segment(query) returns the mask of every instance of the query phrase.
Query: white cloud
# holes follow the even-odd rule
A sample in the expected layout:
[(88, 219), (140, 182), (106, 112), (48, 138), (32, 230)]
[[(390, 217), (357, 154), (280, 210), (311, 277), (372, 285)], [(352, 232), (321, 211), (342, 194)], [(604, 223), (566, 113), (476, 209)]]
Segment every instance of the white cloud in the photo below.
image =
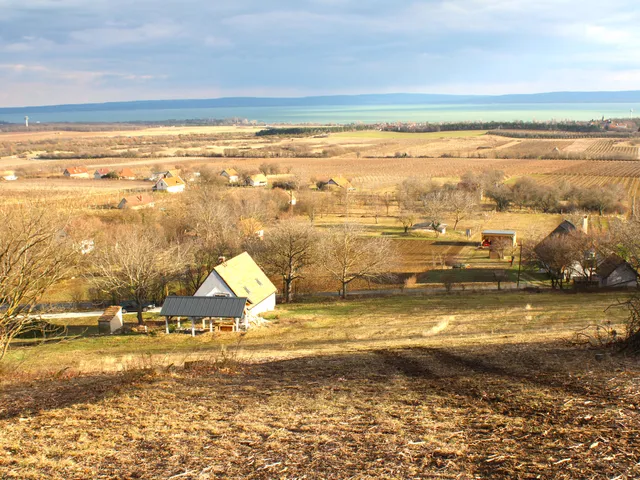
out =
[(99, 47), (107, 47), (128, 44), (151, 42), (164, 39), (174, 38), (183, 34), (183, 29), (178, 25), (171, 21), (156, 23), (150, 23), (134, 27), (108, 27), (82, 30), (71, 32), (69, 36), (71, 40), (87, 45), (91, 45)]
[(230, 39), (221, 37), (211, 36), (210, 35), (205, 37), (204, 41), (204, 45), (208, 47), (219, 48), (230, 47), (234, 45)]

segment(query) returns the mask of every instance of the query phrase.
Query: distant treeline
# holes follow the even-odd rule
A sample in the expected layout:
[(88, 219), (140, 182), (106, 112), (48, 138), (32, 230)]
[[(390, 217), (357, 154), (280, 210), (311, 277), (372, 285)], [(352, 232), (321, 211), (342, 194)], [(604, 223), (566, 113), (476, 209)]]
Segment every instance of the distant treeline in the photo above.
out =
[(585, 122), (525, 122), (521, 121), (505, 122), (500, 122), (493, 121), (489, 122), (452, 122), (439, 124), (429, 123), (420, 123), (386, 124), (380, 128), (385, 131), (406, 132), (414, 132), (418, 133), (448, 131), (479, 130), (528, 130), (578, 132), (602, 132), (606, 131), (604, 126), (599, 123)]
[(312, 126), (290, 127), (284, 127), (280, 128), (272, 127), (256, 132), (256, 136), (289, 135), (287, 136), (304, 135), (325, 135), (331, 133), (335, 133), (368, 130), (379, 129), (380, 126), (368, 124), (347, 124), (349, 125), (335, 126)]

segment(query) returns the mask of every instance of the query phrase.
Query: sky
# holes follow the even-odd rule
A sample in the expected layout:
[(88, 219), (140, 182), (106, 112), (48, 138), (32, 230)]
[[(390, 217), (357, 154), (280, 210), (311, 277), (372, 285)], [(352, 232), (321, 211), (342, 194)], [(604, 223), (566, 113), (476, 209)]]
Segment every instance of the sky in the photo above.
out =
[(296, 96), (371, 93), (410, 93), (499, 94), (559, 91), (640, 90), (640, 3), (636, 0), (179, 0), (0, 0), (0, 107), (156, 99), (209, 98), (232, 96)]

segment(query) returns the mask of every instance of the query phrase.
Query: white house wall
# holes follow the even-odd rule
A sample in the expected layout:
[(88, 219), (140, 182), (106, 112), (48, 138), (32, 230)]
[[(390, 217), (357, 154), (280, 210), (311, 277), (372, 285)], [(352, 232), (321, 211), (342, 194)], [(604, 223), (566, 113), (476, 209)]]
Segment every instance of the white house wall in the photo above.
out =
[(213, 296), (216, 294), (227, 294), (233, 297), (237, 297), (228, 286), (214, 270), (196, 292), (194, 296)]
[(261, 302), (251, 307), (249, 307), (249, 311), (254, 315), (261, 315), (262, 313), (275, 310), (276, 302), (276, 294), (272, 294)]

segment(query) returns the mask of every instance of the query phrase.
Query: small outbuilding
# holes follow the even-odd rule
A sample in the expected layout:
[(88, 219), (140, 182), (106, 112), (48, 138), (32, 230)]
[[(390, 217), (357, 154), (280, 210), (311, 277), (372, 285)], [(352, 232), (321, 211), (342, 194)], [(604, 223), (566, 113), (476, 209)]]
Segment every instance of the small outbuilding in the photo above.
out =
[(87, 179), (91, 177), (86, 167), (78, 166), (76, 167), (69, 167), (64, 170), (63, 175), (68, 178), (83, 178)]
[(139, 194), (128, 196), (123, 198), (118, 205), (117, 209), (129, 209), (136, 210), (146, 208), (153, 208), (155, 205), (154, 200), (152, 196), (148, 194)]
[(237, 171), (232, 168), (231, 168), (223, 170), (220, 174), (221, 176), (226, 178), (227, 179), (229, 183), (238, 183), (239, 179), (239, 175)]
[(95, 170), (94, 175), (94, 179), (101, 179), (107, 176), (110, 172), (111, 171), (107, 168), (99, 168)]
[(124, 168), (115, 172), (118, 178), (128, 180), (134, 180), (136, 179), (136, 175), (134, 171), (129, 168)]
[(107, 307), (103, 314), (99, 317), (98, 322), (99, 333), (104, 334), (112, 334), (119, 330), (123, 328), (122, 306), (111, 306)]
[(615, 254), (613, 254), (604, 259), (598, 266), (596, 270), (599, 286), (604, 287), (637, 287), (638, 283), (638, 274), (634, 268), (626, 261), (621, 257)]
[(202, 322), (202, 330), (206, 330), (208, 321), (208, 329), (211, 333), (215, 331), (222, 332), (226, 331), (233, 332), (244, 330), (249, 326), (245, 316), (247, 297), (213, 296), (168, 296), (165, 301), (161, 310), (160, 315), (165, 317), (165, 325), (166, 333), (169, 333), (169, 321), (177, 319), (179, 327), (182, 317), (191, 321), (191, 334), (195, 337), (196, 322)]
[(254, 187), (262, 187), (267, 186), (268, 182), (267, 178), (264, 174), (260, 173), (261, 174), (257, 174), (250, 176), (247, 180), (247, 185)]
[(345, 178), (341, 176), (333, 177), (325, 184), (330, 187), (335, 187), (347, 190), (348, 191), (355, 191), (355, 189), (351, 183)]
[(510, 230), (486, 230), (481, 232), (481, 247), (489, 249), (489, 258), (494, 259), (503, 259), (505, 255), (505, 250), (516, 246), (516, 231)]
[(514, 248), (516, 245), (516, 231), (510, 230), (485, 230), (481, 232), (482, 238), (482, 247), (491, 247), (495, 243), (501, 242), (505, 242)]

